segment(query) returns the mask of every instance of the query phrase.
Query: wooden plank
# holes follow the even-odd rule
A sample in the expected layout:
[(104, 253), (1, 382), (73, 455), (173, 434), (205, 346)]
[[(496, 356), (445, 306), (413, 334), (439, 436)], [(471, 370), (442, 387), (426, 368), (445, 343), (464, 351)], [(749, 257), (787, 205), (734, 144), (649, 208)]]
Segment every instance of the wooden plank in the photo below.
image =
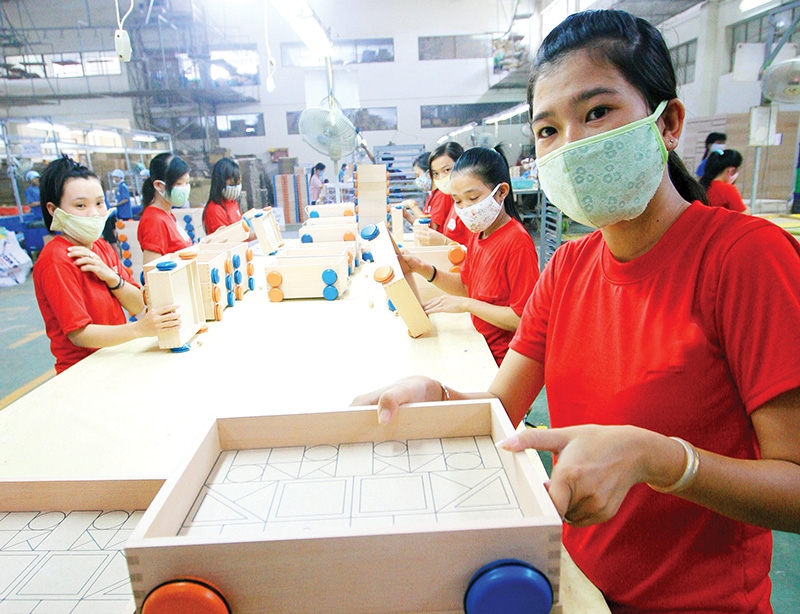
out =
[[(178, 348), (185, 345), (199, 330), (205, 324), (205, 315), (197, 263), (193, 260), (182, 259), (175, 254), (168, 254), (147, 264), (145, 268), (145, 275), (147, 291), (146, 295), (149, 308), (154, 309), (174, 304), (178, 306), (182, 322), (178, 328), (161, 331), (158, 335), (159, 348), (166, 349)], [(174, 264), (174, 268), (167, 270), (159, 270), (158, 265), (170, 264)]]

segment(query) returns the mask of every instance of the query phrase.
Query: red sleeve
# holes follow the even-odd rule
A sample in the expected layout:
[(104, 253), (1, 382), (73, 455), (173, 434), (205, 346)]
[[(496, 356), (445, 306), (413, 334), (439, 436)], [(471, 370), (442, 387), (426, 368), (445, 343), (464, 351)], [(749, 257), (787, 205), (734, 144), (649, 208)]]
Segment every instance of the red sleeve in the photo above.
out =
[(85, 303), (85, 297), (83, 293), (82, 273), (71, 258), (66, 254), (66, 247), (59, 250), (39, 271), (40, 282), (39, 286), (46, 297), (47, 302), (60, 328), (65, 335), (83, 328), (93, 322)]
[(727, 208), (737, 212), (743, 212), (747, 210), (739, 191), (735, 185), (731, 184), (726, 184), (729, 195), (727, 201)]
[(538, 260), (535, 247), (532, 242), (528, 248), (511, 250), (506, 263), (506, 275), (509, 280), (514, 280), (511, 285), (511, 292), (509, 305), (517, 315), (522, 315), (540, 275), (539, 273)]
[(210, 201), (205, 207), (203, 213), (203, 223), (206, 234), (211, 234), (220, 228), (228, 225), (227, 213), (222, 205)]
[(431, 224), (437, 225), (437, 229), (440, 233), (443, 228), (453, 203), (451, 196), (436, 190), (435, 195), (431, 200), (430, 207), (430, 214)]
[(542, 272), (537, 281), (522, 313), (520, 324), (509, 346), (513, 350), (540, 363), (544, 363), (549, 316), (552, 303), (555, 284), (556, 270), (562, 267), (563, 258), (568, 250), (564, 248), (570, 244), (566, 244), (557, 250)]
[(138, 227), (137, 236), (141, 249), (161, 254), (165, 253), (164, 246), (168, 243), (169, 239), (167, 230), (161, 220), (154, 216), (146, 216), (143, 214)]
[(718, 333), (722, 350), (727, 357), (732, 374), (748, 412), (753, 411), (779, 394), (800, 386), (800, 253), (800, 245), (795, 238), (771, 223), (754, 225), (754, 229), (735, 240), (721, 261), (718, 287), (710, 289), (715, 295)]

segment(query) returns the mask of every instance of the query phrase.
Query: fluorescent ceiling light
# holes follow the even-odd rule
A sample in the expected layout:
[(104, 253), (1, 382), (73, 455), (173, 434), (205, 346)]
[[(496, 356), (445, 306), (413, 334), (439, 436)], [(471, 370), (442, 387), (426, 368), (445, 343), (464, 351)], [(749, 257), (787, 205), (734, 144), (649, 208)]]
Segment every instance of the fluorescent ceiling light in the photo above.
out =
[(139, 134), (135, 134), (130, 138), (134, 141), (139, 142), (152, 143), (157, 141), (158, 139), (151, 135)]
[(440, 145), (448, 141), (449, 139), (449, 135), (447, 134), (441, 137), (437, 140), (437, 144)]
[(453, 137), (472, 130), (478, 125), (474, 122), (472, 122), (460, 128), (449, 133), (449, 136)]
[(485, 119), (483, 123), (490, 124), (495, 124), (512, 118), (518, 115), (529, 112), (529, 104), (525, 102), (514, 107)]
[(306, 0), (272, 0), (273, 6), (289, 24), (298, 36), (315, 55), (326, 57), (331, 55), (332, 45), (324, 28), (316, 15), (308, 4)]
[(35, 120), (28, 123), (27, 127), (38, 130), (45, 131), (64, 132), (69, 131), (69, 127), (62, 125), (40, 120)]
[(745, 12), (759, 7), (771, 1), (772, 0), (742, 0), (739, 5), (740, 11)]

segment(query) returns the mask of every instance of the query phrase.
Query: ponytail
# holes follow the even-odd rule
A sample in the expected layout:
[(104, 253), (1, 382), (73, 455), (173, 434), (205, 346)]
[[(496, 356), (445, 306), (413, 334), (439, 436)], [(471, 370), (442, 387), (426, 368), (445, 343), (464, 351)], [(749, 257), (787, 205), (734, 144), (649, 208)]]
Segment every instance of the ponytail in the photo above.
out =
[(456, 161), (450, 174), (466, 173), (475, 175), (486, 185), (493, 188), (501, 183), (506, 183), (509, 187), (509, 192), (506, 196), (503, 203), (506, 213), (517, 221), (521, 221), (517, 211), (511, 182), (509, 166), (504, 154), (502, 145), (498, 144), (494, 149), (476, 147), (466, 150)]
[(681, 197), (690, 202), (699, 201), (707, 205), (707, 199), (705, 190), (690, 172), (686, 168), (683, 162), (677, 153), (674, 150), (669, 152), (668, 163), (669, 177)]

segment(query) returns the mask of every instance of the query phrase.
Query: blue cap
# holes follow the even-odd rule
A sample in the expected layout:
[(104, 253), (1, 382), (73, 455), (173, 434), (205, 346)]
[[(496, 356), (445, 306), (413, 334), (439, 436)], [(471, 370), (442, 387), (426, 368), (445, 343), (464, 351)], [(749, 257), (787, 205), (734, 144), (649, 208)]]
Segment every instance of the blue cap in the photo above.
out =
[(235, 304), (235, 296), (233, 291), (229, 291), (227, 294), (227, 301), (228, 307), (233, 307)]
[(323, 297), (327, 300), (332, 301), (337, 299), (339, 295), (338, 291), (335, 286), (329, 285), (324, 288), (323, 293)]
[(361, 236), (364, 240), (370, 241), (377, 237), (380, 233), (378, 226), (374, 224), (369, 224), (364, 226), (360, 232)]
[(309, 215), (310, 218), (319, 218), (320, 216), (318, 211), (314, 210), (315, 211), (311, 211)]
[(181, 353), (188, 352), (191, 348), (190, 344), (188, 343), (178, 347), (172, 348), (170, 348), (170, 351), (174, 353)]
[(220, 279), (220, 273), (219, 268), (215, 267), (212, 267), (210, 271), (210, 279), (213, 284), (215, 284), (219, 283)]
[(374, 262), (374, 258), (371, 252), (369, 251), (365, 251), (362, 253), (362, 257), (363, 261), (368, 262)]
[(262, 217), (264, 215), (263, 212), (259, 212), (253, 215), (255, 216), (252, 217), (257, 218)]
[(242, 271), (237, 269), (233, 274), (234, 280), (237, 285), (241, 284), (243, 280), (243, 276)]
[(255, 278), (253, 277), (249, 277), (248, 280), (248, 287), (250, 291), (254, 291), (255, 289)]
[(187, 221), (187, 222), (185, 225), (185, 230), (188, 232), (190, 232), (194, 230), (194, 227), (191, 221)]
[(226, 290), (231, 291), (233, 290), (233, 276), (229, 274), (228, 273), (225, 277), (225, 282)]
[(301, 242), (304, 243), (312, 243), (313, 241), (313, 237), (309, 234), (303, 234), (301, 237)]
[(338, 274), (332, 269), (325, 269), (322, 273), (322, 279), (325, 284), (330, 285), (334, 284), (338, 279)]
[(553, 592), (547, 578), (533, 566), (525, 562), (513, 559), (502, 559), (484, 566), (474, 574), (466, 590), (464, 600), (464, 609), (466, 614), (549, 614), (553, 604)]
[(183, 217), (184, 221), (188, 223), (192, 222), (192, 218), (191, 214), (185, 214)]
[(396, 309), (394, 305), (391, 300), (387, 300), (387, 305), (390, 311), (394, 312)]
[(140, 274), (140, 285), (144, 286), (146, 281), (144, 272), (143, 270)]
[(241, 263), (241, 258), (239, 254), (234, 254), (232, 257), (232, 263), (234, 268), (237, 269), (240, 267)]
[(156, 266), (157, 270), (162, 271), (167, 271), (175, 269), (177, 267), (177, 263), (174, 261), (166, 261), (162, 262), (158, 262)]
[[(132, 263), (131, 259), (127, 258), (126, 257), (123, 261), (123, 265), (127, 267), (132, 267)], [(143, 281), (142, 283), (144, 283)]]
[(130, 248), (130, 244), (126, 241), (122, 242), (121, 241), (120, 248), (123, 250), (129, 250)]

